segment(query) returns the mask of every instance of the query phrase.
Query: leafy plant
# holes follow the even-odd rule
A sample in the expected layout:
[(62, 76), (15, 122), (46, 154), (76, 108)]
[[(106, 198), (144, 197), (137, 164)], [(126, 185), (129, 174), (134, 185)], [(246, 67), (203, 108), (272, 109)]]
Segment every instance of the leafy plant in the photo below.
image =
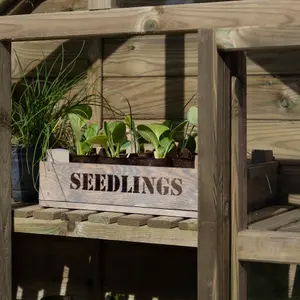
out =
[(103, 123), (103, 127), (99, 135), (89, 140), (92, 143), (101, 145), (104, 149), (108, 157), (119, 158), (121, 152), (126, 150), (130, 146), (131, 142), (127, 140), (126, 135), (126, 127), (125, 123), (120, 121), (116, 121), (108, 123), (105, 120)]
[[(83, 50), (68, 64), (64, 64), (64, 48), (61, 53), (55, 60), (49, 69), (46, 58), (36, 69), (35, 76), (30, 79), (26, 77), (26, 73), (22, 68), (22, 77), (19, 82), (15, 83), (12, 88), (12, 143), (25, 148), (33, 147), (34, 150), (32, 170), (39, 160), (44, 158), (47, 150), (56, 147), (70, 147), (71, 138), (67, 120), (70, 113), (79, 114), (83, 112), (87, 107), (86, 105), (101, 105), (101, 95), (90, 94), (86, 94), (86, 85), (74, 92), (74, 88), (86, 79), (86, 71), (74, 76), (73, 71), (77, 59)], [(59, 70), (57, 74), (57, 65), (60, 64)], [(17, 59), (21, 68), (21, 65), (17, 55)], [(27, 164), (29, 171), (31, 167)]]

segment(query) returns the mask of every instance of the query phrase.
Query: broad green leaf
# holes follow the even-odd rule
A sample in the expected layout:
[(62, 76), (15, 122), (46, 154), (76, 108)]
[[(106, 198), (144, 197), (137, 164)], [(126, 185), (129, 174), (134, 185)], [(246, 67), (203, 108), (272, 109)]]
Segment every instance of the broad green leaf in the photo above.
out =
[(69, 113), (68, 116), (68, 118), (70, 122), (74, 135), (77, 141), (81, 141), (82, 135), (82, 129), (86, 124), (86, 120), (79, 116), (79, 115), (71, 113)]
[(169, 128), (167, 126), (160, 124), (150, 124), (146, 125), (143, 125), (149, 128), (155, 135), (158, 141), (159, 140), (160, 140), (162, 135), (167, 133), (170, 132)]
[(146, 141), (150, 143), (157, 149), (159, 145), (159, 141), (155, 134), (148, 126), (144, 125), (139, 125), (138, 124), (137, 129), (142, 138), (146, 140)]
[(96, 124), (91, 124), (87, 129), (84, 134), (85, 138), (87, 139), (91, 138), (96, 135), (98, 134), (99, 128), (98, 124), (94, 123)]
[[(110, 131), (112, 136), (112, 140), (114, 144), (122, 143), (124, 141), (126, 134), (126, 126), (124, 122), (113, 122), (108, 125), (109, 131)], [(112, 127), (111, 125), (112, 123)]]
[(71, 113), (81, 116), (83, 118), (87, 119), (87, 120), (91, 119), (92, 115), (92, 109), (90, 105), (84, 104), (79, 104), (72, 106), (68, 111), (69, 115)]
[(132, 143), (131, 141), (127, 141), (123, 143), (120, 148), (120, 151), (123, 151), (127, 149)]
[(198, 108), (195, 106), (191, 106), (188, 111), (187, 114), (187, 119), (189, 123), (195, 126), (198, 126)]
[(154, 156), (156, 159), (160, 159), (164, 158), (165, 151), (164, 147), (162, 147), (161, 146), (154, 152)]
[(170, 129), (172, 125), (172, 121), (170, 120), (165, 120), (162, 124), (162, 125), (166, 126)]
[(172, 128), (171, 134), (173, 135), (178, 132), (182, 132), (184, 128), (188, 122), (187, 120), (186, 120), (182, 122), (173, 129)]
[(106, 147), (107, 145), (107, 137), (104, 135), (96, 135), (98, 136), (90, 137), (92, 138), (86, 140), (85, 143), (87, 143), (91, 145), (96, 144), (103, 146), (101, 147)]

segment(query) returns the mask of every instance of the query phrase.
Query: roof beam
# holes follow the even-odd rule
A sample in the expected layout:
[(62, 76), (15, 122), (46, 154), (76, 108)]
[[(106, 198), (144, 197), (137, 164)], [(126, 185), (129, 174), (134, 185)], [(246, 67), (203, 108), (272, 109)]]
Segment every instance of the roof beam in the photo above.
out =
[(89, 11), (37, 14), (24, 15), (18, 16), (2, 16), (0, 19), (0, 40), (11, 40), (15, 41), (38, 40), (74, 38), (79, 38), (91, 36), (102, 36), (180, 32), (193, 32), (201, 28), (218, 28), (244, 26), (261, 25), (269, 24), (278, 26), (286, 24), (296, 24), (300, 25), (300, 2), (297, 0), (248, 0), (246, 1), (241, 1), (179, 5), (148, 7), (127, 8), (99, 11)]
[(228, 51), (247, 50), (268, 50), (273, 48), (292, 47), (300, 47), (300, 25), (275, 26), (252, 26), (248, 27), (226, 28), (216, 29), (216, 37), (218, 48), (224, 50)]

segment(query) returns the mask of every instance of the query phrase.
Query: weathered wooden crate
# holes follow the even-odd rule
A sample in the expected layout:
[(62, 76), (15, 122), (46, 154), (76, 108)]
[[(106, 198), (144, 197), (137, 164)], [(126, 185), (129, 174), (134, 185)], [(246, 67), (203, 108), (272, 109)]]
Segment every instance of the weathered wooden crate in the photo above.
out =
[[(197, 169), (181, 168), (133, 166), (123, 165), (90, 164), (82, 163), (70, 163), (67, 156), (63, 159), (53, 159), (40, 163), (40, 182), (39, 197), (41, 206), (49, 207), (111, 211), (129, 213), (137, 213), (186, 217), (197, 217), (197, 206), (198, 180)], [(264, 207), (270, 203), (277, 193), (277, 164), (274, 160), (268, 162), (248, 165), (248, 211)]]

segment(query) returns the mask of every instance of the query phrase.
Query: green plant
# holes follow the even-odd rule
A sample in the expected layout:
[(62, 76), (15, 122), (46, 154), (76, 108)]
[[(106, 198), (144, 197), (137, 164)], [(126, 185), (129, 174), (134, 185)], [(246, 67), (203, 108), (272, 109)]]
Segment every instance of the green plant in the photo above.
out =
[[(62, 49), (61, 53), (55, 60), (49, 69), (46, 59), (37, 67), (33, 78), (27, 78), (26, 73), (22, 68), (22, 78), (12, 86), (12, 97), (13, 101), (12, 108), (12, 143), (25, 148), (34, 147), (32, 171), (35, 164), (45, 157), (46, 151), (54, 147), (70, 147), (71, 138), (67, 120), (70, 113), (76, 114), (81, 113), (86, 110), (86, 105), (101, 105), (101, 95), (89, 94), (86, 93), (87, 84), (74, 91), (74, 87), (78, 87), (86, 78), (86, 71), (74, 76), (73, 71), (77, 59), (83, 50), (68, 64), (64, 64), (64, 50)], [(57, 65), (60, 64), (59, 70), (57, 74)], [(27, 165), (30, 172), (30, 166)], [(20, 67), (21, 65), (17, 56)]]
[(130, 146), (131, 142), (127, 140), (126, 135), (126, 126), (124, 122), (120, 121), (116, 121), (108, 123), (104, 120), (102, 129), (99, 135), (95, 137), (90, 139), (91, 143), (98, 144), (103, 147), (108, 157), (119, 158), (121, 152), (126, 150)]
[(175, 145), (175, 134), (185, 126), (186, 122), (185, 120), (173, 129), (168, 128), (167, 123), (161, 124), (138, 125), (137, 128), (138, 133), (142, 136), (145, 140), (153, 145), (155, 149), (154, 153), (154, 157), (158, 159), (165, 158), (170, 151), (172, 150)]

